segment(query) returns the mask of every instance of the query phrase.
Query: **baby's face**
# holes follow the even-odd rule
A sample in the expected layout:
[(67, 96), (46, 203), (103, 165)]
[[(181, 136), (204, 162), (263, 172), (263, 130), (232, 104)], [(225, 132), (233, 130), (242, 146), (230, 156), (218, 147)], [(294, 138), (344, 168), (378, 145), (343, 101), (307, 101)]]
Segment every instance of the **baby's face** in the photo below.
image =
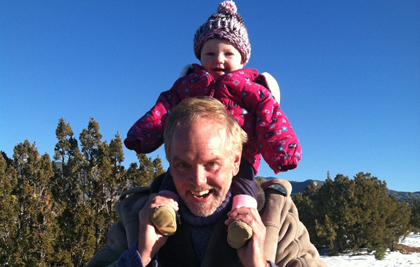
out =
[(203, 68), (208, 72), (216, 79), (223, 75), (239, 69), (243, 69), (242, 58), (240, 53), (227, 39), (211, 39), (206, 41), (201, 51), (201, 59), (200, 61)]

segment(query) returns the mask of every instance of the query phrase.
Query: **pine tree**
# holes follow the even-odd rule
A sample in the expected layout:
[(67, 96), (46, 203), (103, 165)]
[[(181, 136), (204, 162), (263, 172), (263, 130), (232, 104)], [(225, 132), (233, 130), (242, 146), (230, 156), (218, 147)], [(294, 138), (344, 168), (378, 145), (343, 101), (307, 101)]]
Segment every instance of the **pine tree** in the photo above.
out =
[(339, 229), (339, 226), (334, 223), (329, 217), (328, 215), (325, 215), (322, 224), (318, 223), (318, 219), (315, 219), (315, 228), (317, 236), (321, 239), (323, 244), (327, 244), (330, 249), (330, 255), (336, 255), (335, 247), (337, 235), (337, 229)]
[(85, 266), (88, 261), (92, 256), (95, 250), (95, 238), (93, 224), (94, 218), (90, 209), (86, 204), (86, 198), (83, 190), (86, 179), (86, 172), (84, 168), (88, 164), (79, 150), (77, 139), (73, 137), (73, 132), (69, 124), (65, 124), (65, 120), (61, 118), (56, 130), (56, 136), (58, 141), (56, 145), (56, 155), (55, 159), (61, 160), (61, 167), (56, 169), (52, 188), (56, 202), (60, 204), (61, 209), (57, 219), (60, 227), (59, 237), (57, 239), (56, 251), (60, 253), (61, 257), (57, 261), (57, 266)]
[(320, 241), (318, 235), (316, 235), (315, 223), (317, 219), (316, 214), (314, 210), (313, 203), (310, 199), (313, 199), (317, 189), (315, 185), (311, 184), (305, 189), (303, 193), (292, 194), (293, 200), (299, 212), (299, 218), (308, 230), (312, 242), (318, 244), (324, 244), (325, 242)]
[(410, 194), (411, 203), (410, 206), (411, 210), (410, 219), (410, 224), (413, 229), (412, 230), (416, 232), (419, 232), (420, 230), (420, 206), (419, 202), (417, 198)]
[(16, 189), (16, 194), (18, 209), (16, 223), (17, 227), (16, 240), (17, 249), (13, 251), (15, 254), (13, 259), (17, 265), (24, 264), (32, 266), (49, 266), (49, 262), (54, 262), (57, 256), (54, 250), (58, 229), (56, 218), (55, 205), (52, 195), (49, 190), (50, 186), (50, 180), (53, 175), (53, 169), (50, 157), (46, 154), (40, 157), (34, 143), (32, 146), (27, 140), (17, 145), (14, 149), (14, 153), (15, 165), (18, 170), (18, 185)]
[(83, 129), (82, 133), (79, 135), (79, 139), (81, 143), (82, 149), (83, 150), (81, 150), (85, 157), (88, 162), (89, 162), (90, 166), (95, 166), (99, 151), (99, 147), (102, 142), (102, 140), (101, 142), (102, 136), (99, 132), (99, 125), (95, 120), (94, 118), (90, 118), (87, 129)]
[(18, 213), (18, 207), (15, 192), (17, 185), (17, 170), (4, 158), (5, 154), (1, 152), (0, 157), (0, 265), (3, 266), (10, 265), (13, 261), (13, 256), (16, 256), (17, 247), (15, 243), (17, 231), (17, 226), (16, 222)]
[(348, 177), (347, 177), (340, 174), (335, 177), (334, 181), (328, 177), (324, 184), (320, 189), (316, 191), (314, 195), (311, 199), (314, 210), (316, 222), (316, 230), (318, 243), (329, 244), (330, 249), (341, 248), (347, 248), (347, 238), (345, 238), (345, 233), (348, 227), (348, 225), (353, 223), (347, 215), (347, 200), (346, 198), (351, 190), (352, 183)]
[(125, 185), (125, 172), (121, 163), (124, 159), (122, 148), (122, 142), (117, 132), (116, 139), (111, 140), (112, 147), (106, 142), (102, 142), (102, 136), (99, 132), (99, 124), (91, 117), (87, 129), (83, 130), (79, 137), (82, 147), (83, 152), (88, 164), (85, 165), (83, 169), (86, 178), (83, 195), (86, 195), (86, 203), (90, 208), (93, 218), (93, 226), (95, 233), (95, 250), (98, 250), (106, 244), (107, 231), (117, 219), (117, 215), (114, 208), (119, 196), (121, 192), (121, 187)]
[(124, 157), (121, 138), (118, 132), (109, 144), (101, 140), (102, 136), (99, 132), (99, 124), (91, 117), (88, 126), (79, 136), (81, 147), (79, 151), (78, 140), (74, 137), (70, 124), (60, 118), (56, 130), (57, 143), (54, 148), (54, 161), (51, 160), (48, 154), (40, 155), (34, 145), (26, 141), (17, 145), (14, 150), (13, 159), (9, 159), (5, 153), (1, 151), (0, 158), (0, 265), (19, 266), (85, 266), (94, 253), (105, 245), (108, 230), (117, 219), (115, 206), (121, 193), (133, 185), (148, 186), (155, 177), (164, 172), (160, 158), (152, 159), (140, 154), (138, 163), (132, 163), (127, 171), (122, 164)]
[(301, 195), (295, 196), (300, 213), (300, 217), (307, 227), (311, 235), (311, 239), (317, 247), (329, 246), (332, 254), (342, 251), (351, 250), (355, 251), (362, 247), (373, 249), (381, 245), (389, 247), (407, 233), (409, 212), (407, 205), (398, 203), (396, 199), (387, 195), (386, 183), (368, 173), (358, 173), (353, 180), (338, 173), (333, 182), (329, 175), (323, 186), (317, 190), (314, 186), (310, 187)]
[(66, 124), (66, 121), (62, 118), (61, 118), (56, 129), (56, 136), (58, 140), (57, 144), (55, 146), (55, 150), (54, 148), (55, 154), (54, 159), (56, 160), (60, 160), (64, 164), (66, 156), (69, 157), (69, 151), (72, 145), (70, 140), (73, 136), (73, 132), (71, 127), (69, 123)]
[(122, 194), (123, 191), (127, 190), (129, 185), (127, 183), (126, 170), (121, 164), (124, 160), (124, 156), (122, 142), (121, 138), (118, 131), (114, 139), (111, 140), (109, 145), (111, 165), (112, 165), (112, 172), (111, 176), (114, 178), (110, 182), (110, 188), (111, 192), (110, 193), (114, 203), (117, 202), (118, 197)]
[(71, 179), (76, 171), (78, 173), (77, 166), (69, 164), (75, 157), (80, 159), (81, 155), (77, 147), (77, 141), (73, 137), (73, 132), (71, 126), (62, 118), (61, 118), (56, 129), (56, 134), (57, 142), (54, 149), (55, 153), (54, 159), (57, 161), (54, 166), (55, 175), (51, 182), (53, 183), (52, 192), (56, 202), (63, 204), (68, 203), (69, 200), (75, 200), (71, 195), (73, 194), (74, 186), (74, 181)]
[[(112, 172), (111, 176), (114, 178), (110, 182), (110, 193), (112, 200), (112, 206), (108, 207), (113, 211), (115, 206), (119, 200), (119, 196), (125, 191), (132, 187), (128, 181), (127, 172), (122, 164), (124, 160), (124, 156), (123, 149), (122, 140), (118, 132), (116, 133), (115, 138), (111, 140), (109, 146), (110, 152), (110, 156), (112, 168)], [(116, 213), (112, 213), (113, 215), (117, 216)], [(115, 216), (115, 221), (117, 218)]]
[(97, 175), (92, 183), (93, 194), (91, 194), (90, 202), (94, 211), (95, 217), (94, 226), (95, 224), (96, 249), (102, 248), (106, 243), (106, 235), (109, 228), (112, 225), (116, 218), (115, 212), (113, 208), (116, 201), (116, 197), (114, 193), (116, 190), (116, 183), (115, 179), (112, 175), (112, 168), (110, 154), (110, 149), (106, 141), (99, 146), (98, 155)]
[(110, 152), (111, 164), (115, 165), (114, 166), (114, 167), (119, 166), (121, 166), (121, 164), (124, 160), (124, 155), (123, 150), (122, 141), (121, 137), (117, 131), (117, 134), (115, 135), (115, 139), (111, 140), (110, 145)]
[(353, 198), (351, 203), (352, 207), (349, 216), (353, 216), (355, 220), (353, 225), (350, 225), (349, 232), (351, 232), (351, 237), (350, 242), (352, 246), (352, 249), (356, 250), (360, 247), (364, 247), (373, 248), (380, 244), (383, 244), (386, 226), (385, 218), (388, 201), (387, 188), (385, 183), (374, 177), (369, 173), (358, 173), (354, 178), (355, 185)]
[(157, 159), (152, 160), (152, 158), (148, 157), (144, 154), (138, 154), (137, 156), (139, 160), (140, 166), (139, 171), (139, 175), (134, 181), (134, 186), (149, 186), (155, 177), (165, 172), (163, 169), (161, 160), (158, 155)]
[(130, 188), (138, 186), (140, 186), (139, 183), (140, 171), (137, 163), (135, 161), (133, 164), (132, 162), (126, 172), (125, 176), (126, 176), (125, 178), (127, 182), (127, 187)]
[(7, 154), (3, 151), (0, 151), (0, 153), (5, 161), (7, 167), (13, 164), (13, 160), (9, 158), (8, 158)]
[(162, 161), (159, 156), (159, 155), (153, 160), (154, 176), (155, 177), (156, 177), (161, 174), (165, 172), (165, 170), (164, 170), (162, 165)]
[(385, 224), (386, 222), (385, 239), (385, 243), (393, 252), (395, 244), (398, 244), (400, 239), (407, 237), (410, 231), (410, 225), (409, 225), (411, 210), (407, 202), (400, 203), (392, 194), (388, 198), (388, 202), (386, 208), (386, 217)]

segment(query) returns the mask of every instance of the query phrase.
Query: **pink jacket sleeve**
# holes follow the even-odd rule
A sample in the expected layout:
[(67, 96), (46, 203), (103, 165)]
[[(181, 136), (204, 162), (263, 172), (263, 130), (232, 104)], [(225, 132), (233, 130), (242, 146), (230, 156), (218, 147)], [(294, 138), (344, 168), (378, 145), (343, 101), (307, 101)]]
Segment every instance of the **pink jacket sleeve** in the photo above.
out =
[[(285, 171), (296, 168), (301, 157), (301, 147), (298, 139), (291, 125), (278, 104), (271, 95), (270, 91), (261, 85), (240, 76), (235, 76), (235, 73), (227, 74), (220, 84), (235, 89), (234, 95), (228, 96), (238, 101), (242, 101), (247, 110), (242, 113), (251, 112), (254, 117), (256, 140), (260, 152), (265, 160), (276, 174)], [(246, 129), (246, 125), (242, 128)]]
[(129, 149), (134, 151), (138, 154), (143, 154), (152, 152), (161, 146), (163, 142), (164, 121), (165, 121), (168, 113), (174, 106), (173, 100), (177, 98), (176, 97), (172, 89), (171, 90), (161, 93), (155, 105), (130, 128), (127, 134), (127, 137), (124, 141), (125, 146)]
[(135, 150), (137, 154), (151, 153), (162, 145), (164, 141), (163, 137), (165, 122), (170, 111), (181, 102), (185, 98), (198, 96), (206, 94), (210, 91), (208, 89), (212, 78), (211, 78), (204, 74), (204, 70), (197, 65), (194, 65), (192, 73), (184, 77), (178, 79), (170, 90), (161, 93), (154, 106), (129, 129), (127, 137), (124, 141), (126, 147), (131, 150)]

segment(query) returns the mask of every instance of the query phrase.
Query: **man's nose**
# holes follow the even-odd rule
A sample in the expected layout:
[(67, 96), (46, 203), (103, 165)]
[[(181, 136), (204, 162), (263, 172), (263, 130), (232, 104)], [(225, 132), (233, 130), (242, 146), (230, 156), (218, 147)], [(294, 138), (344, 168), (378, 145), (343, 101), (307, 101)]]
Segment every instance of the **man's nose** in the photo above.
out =
[(198, 166), (193, 170), (192, 174), (192, 178), (191, 176), (192, 182), (196, 185), (202, 185), (206, 183), (207, 181), (206, 176), (206, 172), (203, 166)]

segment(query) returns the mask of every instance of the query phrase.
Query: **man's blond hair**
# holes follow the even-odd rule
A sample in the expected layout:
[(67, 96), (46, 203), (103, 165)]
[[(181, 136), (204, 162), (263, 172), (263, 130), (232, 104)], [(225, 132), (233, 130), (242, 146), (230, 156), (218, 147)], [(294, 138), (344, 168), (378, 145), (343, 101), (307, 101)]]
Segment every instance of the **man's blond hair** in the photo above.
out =
[(226, 109), (221, 102), (216, 99), (207, 97), (201, 97), (199, 98), (189, 98), (185, 99), (176, 107), (172, 111), (169, 115), (164, 132), (164, 140), (166, 156), (169, 162), (169, 155), (172, 138), (174, 131), (181, 125), (191, 125), (192, 123), (204, 118), (218, 122), (226, 126), (227, 141), (228, 143), (226, 149), (230, 151), (233, 154), (239, 153), (241, 155), (243, 144), (247, 142), (247, 135), (245, 132), (228, 113)]

